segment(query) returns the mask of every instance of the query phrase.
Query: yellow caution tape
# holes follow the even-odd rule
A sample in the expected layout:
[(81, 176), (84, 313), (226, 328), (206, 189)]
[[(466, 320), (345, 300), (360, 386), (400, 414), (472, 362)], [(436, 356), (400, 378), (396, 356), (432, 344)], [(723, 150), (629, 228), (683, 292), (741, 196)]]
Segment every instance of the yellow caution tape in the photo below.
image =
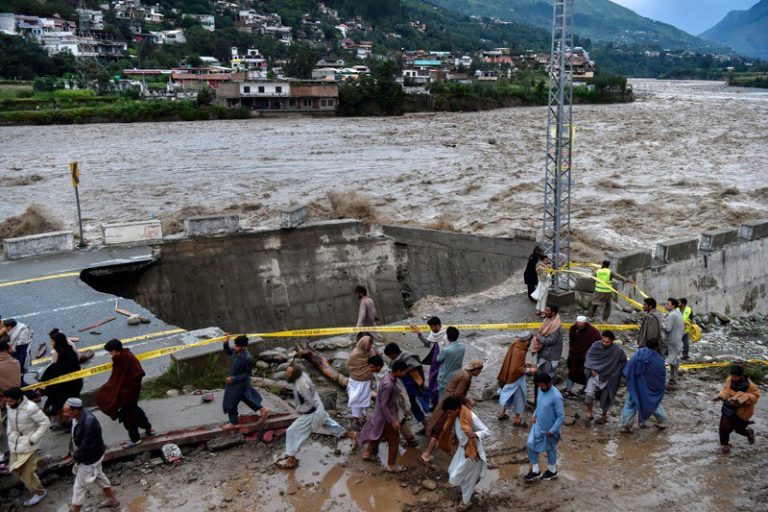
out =
[[(721, 361), (717, 362), (693, 363), (681, 364), (679, 368), (686, 369), (703, 369), (721, 367), (726, 367), (736, 363), (737, 362), (725, 361)], [(749, 360), (737, 363), (759, 364), (768, 366), (768, 361), (759, 359), (749, 359)]]
[[(304, 337), (327, 336), (350, 334), (361, 332), (384, 333), (408, 333), (413, 332), (412, 326), (400, 325), (390, 326), (350, 327), (291, 330), (263, 333), (251, 333), (247, 336), (267, 338), (288, 337)], [(451, 324), (459, 330), (509, 330), (538, 329), (542, 323), (509, 323), (487, 324)], [(595, 324), (598, 329), (619, 331), (640, 329), (638, 324)], [(417, 327), (418, 332), (428, 332), (430, 328), (424, 324)], [(568, 328), (574, 324), (571, 323), (562, 323), (563, 328)]]
[(79, 276), (81, 272), (67, 272), (58, 274), (26, 279), (0, 283), (0, 288), (5, 287), (23, 284), (27, 284), (37, 282), (49, 280), (62, 278)]
[[(246, 336), (253, 337), (271, 338), (282, 337), (306, 337), (351, 334), (361, 332), (405, 333), (413, 332), (411, 326), (394, 326), (354, 327), (291, 330), (266, 333), (251, 333)], [(31, 390), (93, 376), (111, 370), (112, 362), (98, 365), (57, 377), (52, 379), (27, 386), (24, 390)], [(202, 346), (225, 340), (227, 336), (222, 336), (188, 344), (162, 348), (136, 355), (140, 361), (153, 359), (191, 348)], [(458, 324), (453, 327), (462, 330), (509, 330), (532, 329), (540, 327), (542, 323), (508, 323), (504, 324)], [(594, 326), (599, 329), (624, 330), (638, 329), (638, 325), (628, 324), (598, 324)], [(155, 333), (122, 341), (136, 341), (158, 336), (163, 333)], [(429, 326), (421, 325), (416, 327), (419, 332), (428, 332)], [(165, 332), (171, 334), (183, 331), (183, 328)], [(564, 323), (563, 328), (569, 328), (572, 324)], [(231, 339), (238, 335), (230, 335)]]
[[(112, 362), (98, 365), (57, 377), (52, 379), (27, 386), (22, 389), (27, 390), (31, 390), (50, 386), (70, 381), (89, 377), (109, 371), (112, 367)], [(224, 341), (228, 337), (222, 336), (188, 344), (162, 348), (136, 355), (137, 359), (141, 361), (160, 357), (191, 348), (207, 345), (212, 343)]]
[[(185, 329), (177, 328), (178, 329), (165, 330), (134, 337), (130, 338), (121, 339), (121, 343), (124, 345), (134, 342), (141, 341), (158, 337), (171, 335), (180, 333), (187, 332)], [(94, 350), (103, 349), (104, 343), (97, 345), (93, 345), (86, 347), (77, 347), (77, 351)], [(31, 363), (34, 365), (45, 363), (50, 361), (52, 357), (48, 356), (46, 357), (36, 359)]]

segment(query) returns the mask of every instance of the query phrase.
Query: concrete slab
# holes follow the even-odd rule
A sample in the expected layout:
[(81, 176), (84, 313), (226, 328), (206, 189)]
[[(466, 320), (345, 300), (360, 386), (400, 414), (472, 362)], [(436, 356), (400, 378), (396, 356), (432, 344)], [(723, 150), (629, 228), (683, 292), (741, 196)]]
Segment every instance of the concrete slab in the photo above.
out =
[(101, 225), (103, 243), (109, 245), (142, 242), (157, 240), (162, 239), (162, 230), (160, 220), (148, 220), (142, 221)]
[(650, 268), (652, 261), (652, 255), (650, 251), (630, 251), (621, 253), (612, 258), (613, 262), (613, 266), (618, 274), (623, 276), (627, 274), (631, 274), (646, 268)]
[(749, 221), (742, 224), (740, 231), (740, 237), (746, 240), (754, 240), (768, 237), (768, 219), (761, 219), (759, 220)]
[(655, 258), (665, 263), (687, 259), (694, 256), (698, 253), (699, 238), (681, 238), (668, 241), (660, 242), (656, 244)]
[(69, 252), (74, 250), (74, 236), (72, 232), (68, 231), (60, 231), (21, 237), (3, 239), (3, 245), (4, 255), (6, 259), (13, 260), (30, 257)]
[(305, 222), (309, 215), (308, 207), (305, 205), (294, 209), (281, 211), (281, 229), (293, 229)]
[(699, 250), (706, 251), (711, 251), (721, 249), (727, 245), (730, 245), (739, 242), (739, 230), (735, 229), (719, 229), (703, 232), (700, 239)]
[(184, 219), (184, 229), (188, 236), (193, 237), (211, 236), (237, 232), (240, 231), (240, 220), (239, 216), (235, 214), (229, 215), (219, 215), (201, 216)]
[[(99, 411), (93, 410), (102, 427), (102, 432), (107, 449), (107, 460), (123, 457), (149, 450), (158, 449), (164, 444), (171, 442), (180, 445), (199, 442), (216, 437), (231, 434), (218, 428), (228, 420), (222, 410), (223, 391), (214, 392), (214, 402), (203, 403), (200, 395), (184, 395), (172, 398), (148, 400), (140, 402), (157, 434), (130, 450), (123, 450), (120, 445), (128, 440), (127, 433), (121, 424), (112, 420)], [(274, 420), (266, 426), (270, 428), (284, 428), (295, 419), (295, 412), (284, 400), (264, 390), (259, 390), (265, 406), (269, 408), (275, 416)], [(40, 443), (40, 450), (58, 460), (68, 456), (69, 431), (55, 433), (50, 431)], [(256, 419), (244, 404), (239, 411), (246, 414), (241, 420), (245, 433), (259, 429), (254, 425)]]

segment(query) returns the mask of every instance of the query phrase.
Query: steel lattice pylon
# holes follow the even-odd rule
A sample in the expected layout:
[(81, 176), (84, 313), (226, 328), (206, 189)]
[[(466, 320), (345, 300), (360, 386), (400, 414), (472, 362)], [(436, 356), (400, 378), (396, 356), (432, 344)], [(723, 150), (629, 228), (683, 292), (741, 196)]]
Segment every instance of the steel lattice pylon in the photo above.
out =
[[(554, 268), (559, 268), (570, 262), (571, 240), (571, 229), (570, 225), (572, 170), (571, 161), (573, 141), (572, 110), (572, 83), (573, 71), (569, 54), (573, 46), (574, 0), (554, 0), (551, 51), (548, 73), (549, 82), (547, 129), (547, 153), (546, 157), (543, 232), (544, 251), (552, 255)], [(562, 274), (554, 273), (553, 291), (569, 289), (569, 280)]]

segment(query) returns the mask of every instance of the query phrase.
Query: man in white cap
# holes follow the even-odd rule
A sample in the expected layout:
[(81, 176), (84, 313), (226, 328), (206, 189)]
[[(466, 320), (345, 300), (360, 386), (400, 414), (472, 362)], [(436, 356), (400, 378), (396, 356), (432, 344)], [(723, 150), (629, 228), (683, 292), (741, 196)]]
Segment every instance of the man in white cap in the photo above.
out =
[(100, 504), (98, 508), (113, 508), (118, 507), (119, 503), (111, 487), (111, 483), (104, 473), (102, 467), (102, 463), (106, 449), (102, 435), (101, 427), (95, 416), (89, 411), (83, 408), (82, 400), (78, 398), (68, 398), (63, 409), (64, 415), (72, 421), (72, 436), (70, 446), (71, 457), (75, 462), (72, 472), (75, 476), (71, 508), (72, 512), (80, 512), (85, 501), (87, 484), (95, 483), (101, 488), (106, 499)]

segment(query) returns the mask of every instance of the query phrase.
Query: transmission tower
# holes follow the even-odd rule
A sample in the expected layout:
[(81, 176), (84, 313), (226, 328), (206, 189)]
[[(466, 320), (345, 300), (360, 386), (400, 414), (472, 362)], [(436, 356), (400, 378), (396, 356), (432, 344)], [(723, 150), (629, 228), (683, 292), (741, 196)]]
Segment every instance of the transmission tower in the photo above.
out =
[(97, 57), (96, 42), (91, 30), (91, 16), (88, 12), (84, 0), (79, 0), (77, 11), (78, 17), (77, 33), (78, 39), (77, 74), (82, 86), (86, 87), (91, 77), (95, 76), (99, 66)]
[[(549, 77), (545, 179), (543, 234), (545, 252), (551, 254), (554, 268), (559, 268), (570, 262), (571, 242), (571, 200), (573, 135), (572, 116), (572, 84), (573, 70), (569, 55), (573, 46), (574, 0), (554, 0), (551, 51), (548, 73)], [(554, 273), (554, 291), (563, 291), (569, 289), (569, 280), (564, 274)]]

